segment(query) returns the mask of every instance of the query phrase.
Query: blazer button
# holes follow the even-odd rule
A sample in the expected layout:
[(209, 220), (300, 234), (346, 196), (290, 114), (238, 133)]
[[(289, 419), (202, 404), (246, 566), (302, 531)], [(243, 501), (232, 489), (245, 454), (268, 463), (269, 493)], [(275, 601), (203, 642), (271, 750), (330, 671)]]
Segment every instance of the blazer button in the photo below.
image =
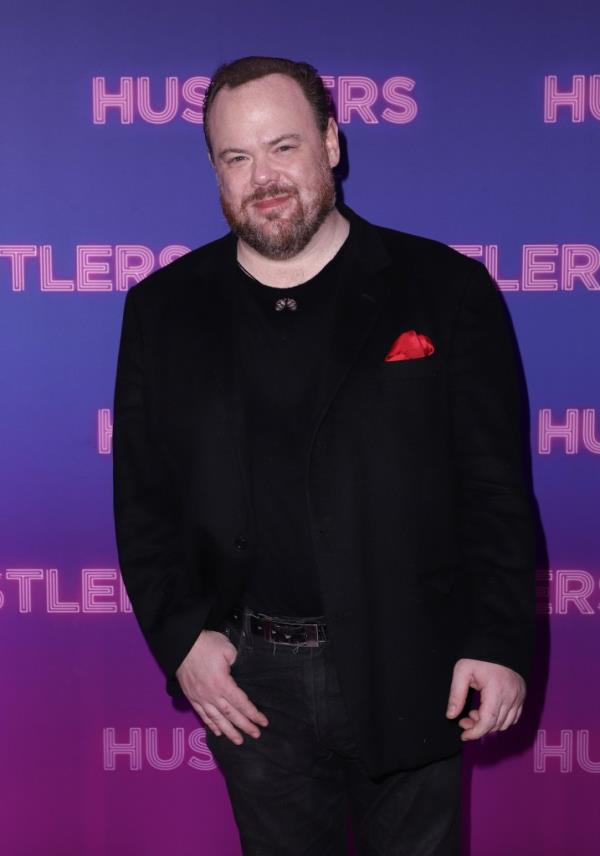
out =
[(247, 537), (239, 535), (235, 537), (234, 542), (235, 548), (238, 550), (246, 550), (248, 543)]

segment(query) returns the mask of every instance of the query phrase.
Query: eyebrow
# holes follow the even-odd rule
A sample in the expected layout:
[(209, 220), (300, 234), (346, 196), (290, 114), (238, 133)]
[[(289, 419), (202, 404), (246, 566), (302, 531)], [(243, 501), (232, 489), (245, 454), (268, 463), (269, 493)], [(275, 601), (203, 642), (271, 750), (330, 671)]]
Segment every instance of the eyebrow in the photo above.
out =
[[(266, 147), (271, 147), (276, 145), (286, 139), (292, 139), (299, 142), (302, 138), (300, 134), (296, 133), (290, 133), (288, 134), (284, 134), (266, 143)], [(229, 154), (247, 154), (245, 149), (229, 147), (220, 151), (218, 157), (222, 159)]]

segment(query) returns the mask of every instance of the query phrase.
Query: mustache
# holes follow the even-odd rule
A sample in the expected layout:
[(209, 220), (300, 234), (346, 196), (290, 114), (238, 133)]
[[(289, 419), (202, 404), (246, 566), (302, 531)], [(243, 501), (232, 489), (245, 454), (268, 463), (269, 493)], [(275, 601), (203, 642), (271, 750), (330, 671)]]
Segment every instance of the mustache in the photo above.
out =
[(259, 189), (244, 201), (243, 207), (244, 207), (255, 202), (259, 202), (265, 199), (272, 198), (279, 196), (294, 196), (298, 194), (294, 188), (289, 188), (274, 186), (274, 187), (263, 189)]

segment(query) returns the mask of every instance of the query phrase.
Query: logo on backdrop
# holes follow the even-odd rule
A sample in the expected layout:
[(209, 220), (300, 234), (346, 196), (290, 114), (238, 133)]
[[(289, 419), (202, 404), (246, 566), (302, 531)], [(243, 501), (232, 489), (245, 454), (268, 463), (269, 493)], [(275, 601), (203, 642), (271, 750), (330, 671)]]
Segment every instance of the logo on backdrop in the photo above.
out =
[(206, 745), (204, 728), (196, 728), (186, 736), (184, 728), (162, 729), (159, 736), (159, 729), (152, 727), (147, 728), (131, 727), (124, 735), (121, 728), (117, 737), (117, 728), (107, 727), (102, 730), (102, 762), (104, 771), (140, 771), (144, 769), (151, 769), (166, 772), (175, 770), (183, 766), (202, 771), (210, 771), (217, 768), (212, 754)]
[[(65, 614), (120, 614), (133, 612), (119, 569), (113, 568), (82, 568), (78, 576), (66, 573), (56, 568), (6, 568), (0, 575), (0, 609), (9, 609), (24, 615), (44, 613)], [(538, 614), (567, 615), (600, 615), (600, 577), (596, 578), (591, 572), (581, 569), (555, 569), (537, 573), (536, 608)]]
[(596, 245), (582, 243), (580, 244), (523, 244), (521, 254), (521, 268), (517, 278), (505, 279), (500, 270), (498, 245), (465, 244), (451, 245), (455, 249), (465, 255), (482, 261), (502, 291), (513, 292), (572, 292), (576, 286), (592, 292), (600, 291), (600, 278), (596, 275), (600, 270), (600, 250)]
[(543, 408), (538, 411), (538, 452), (542, 455), (548, 455), (556, 452), (573, 455), (583, 452), (594, 454), (600, 454), (600, 438), (598, 440), (597, 417), (595, 408), (569, 408), (557, 414), (549, 408)]
[[(109, 122), (126, 125), (138, 122), (161, 125), (180, 120), (193, 124), (203, 124), (202, 102), (211, 78), (204, 76), (195, 76), (182, 80), (175, 76), (159, 78), (123, 76), (115, 83), (109, 83), (104, 75), (92, 78), (92, 122), (101, 126)], [(410, 95), (416, 84), (414, 79), (404, 76), (392, 76), (379, 83), (369, 76), (357, 75), (328, 76), (323, 74), (322, 79), (326, 88), (332, 93), (336, 105), (339, 125), (348, 124), (354, 121), (370, 124), (386, 123), (400, 125), (414, 121), (418, 112), (417, 101)]]
[(12, 292), (23, 292), (31, 281), (35, 280), (35, 287), (44, 293), (87, 292), (123, 292), (155, 270), (188, 253), (190, 248), (183, 245), (169, 245), (157, 252), (144, 245), (76, 245), (73, 263), (67, 277), (64, 270), (59, 273), (56, 269), (53, 247), (49, 245), (0, 245), (0, 259), (6, 259), (9, 267), (9, 278)]
[(548, 729), (538, 729), (533, 755), (533, 772), (538, 773), (556, 772), (563, 773), (569, 773), (580, 771), (595, 774), (600, 773), (600, 761), (592, 760), (590, 756), (590, 731), (586, 729), (562, 729), (557, 737), (553, 732), (550, 736)]
[[(569, 408), (559, 413), (554, 412), (549, 408), (541, 408), (538, 412), (537, 450), (540, 455), (549, 455), (553, 453), (572, 455), (582, 453), (600, 454), (600, 431), (597, 426), (597, 414), (595, 408)], [(96, 415), (97, 450), (99, 454), (110, 455), (112, 450), (112, 433), (113, 425), (111, 408), (100, 408)]]
[(559, 81), (557, 75), (547, 75), (544, 79), (544, 123), (555, 123), (562, 119), (574, 123), (581, 123), (588, 119), (600, 120), (600, 74), (588, 75), (576, 74), (571, 77), (570, 81)]
[[(47, 293), (123, 292), (152, 272), (189, 252), (190, 248), (181, 244), (171, 244), (156, 252), (143, 244), (109, 245), (76, 245), (70, 265), (58, 265), (52, 245), (18, 244), (0, 246), (0, 287), (7, 273), (10, 291), (21, 292), (31, 288)], [(497, 244), (453, 244), (453, 248), (467, 256), (481, 260), (503, 291), (535, 293), (584, 291), (589, 292), (600, 292), (600, 247), (586, 243), (563, 244), (522, 244), (520, 268), (514, 276), (507, 276), (501, 268), (499, 248)]]
[(132, 608), (119, 570), (112, 568), (83, 568), (73, 586), (73, 575), (64, 574), (56, 568), (7, 568), (4, 572), (0, 572), (0, 608), (9, 608), (22, 614), (37, 614), (41, 612), (64, 614), (101, 614), (132, 613)]
[(536, 611), (538, 615), (582, 615), (587, 616), (600, 614), (600, 576), (597, 580), (589, 571), (578, 569), (552, 569), (538, 572), (536, 583)]

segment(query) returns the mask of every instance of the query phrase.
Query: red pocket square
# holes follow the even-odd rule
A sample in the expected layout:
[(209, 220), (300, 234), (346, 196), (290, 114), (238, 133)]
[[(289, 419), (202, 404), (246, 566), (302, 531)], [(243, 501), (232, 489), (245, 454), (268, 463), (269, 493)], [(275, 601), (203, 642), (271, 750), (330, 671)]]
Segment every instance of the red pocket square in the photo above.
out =
[(427, 335), (418, 333), (413, 329), (402, 333), (397, 337), (389, 351), (385, 357), (385, 361), (405, 360), (425, 357), (434, 353), (435, 349), (431, 340)]

